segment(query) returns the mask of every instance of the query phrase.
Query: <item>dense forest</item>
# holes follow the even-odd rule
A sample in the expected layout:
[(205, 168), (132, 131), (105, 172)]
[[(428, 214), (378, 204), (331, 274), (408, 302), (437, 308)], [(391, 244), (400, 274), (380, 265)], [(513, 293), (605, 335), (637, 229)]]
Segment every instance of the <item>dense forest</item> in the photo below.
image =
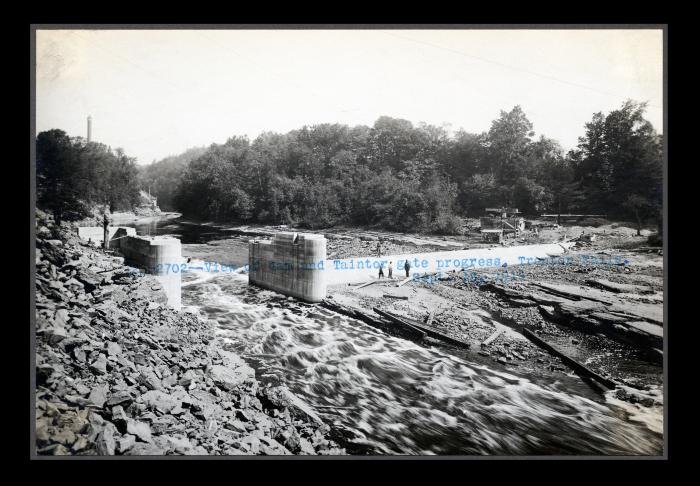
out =
[(462, 217), (481, 215), (485, 207), (512, 206), (529, 215), (564, 212), (600, 213), (639, 224), (660, 223), (663, 185), (662, 140), (644, 116), (645, 104), (629, 101), (606, 115), (597, 112), (584, 127), (577, 147), (566, 154), (555, 140), (542, 136), (536, 139), (531, 122), (519, 106), (500, 114), (487, 132), (476, 134), (459, 131), (450, 135), (444, 128), (381, 116), (372, 127), (323, 124), (298, 129), (285, 134), (265, 132), (252, 141), (236, 135), (224, 143), (190, 150), (137, 169), (132, 158), (101, 145), (70, 138), (58, 129), (40, 133), (37, 141), (37, 179), (40, 206), (54, 208), (59, 200), (62, 212), (77, 213), (85, 203), (109, 204), (113, 208), (124, 208), (134, 204), (140, 187), (157, 196), (160, 208), (179, 211), (190, 218), (249, 223), (286, 224), (315, 229), (341, 224), (379, 227), (390, 230), (456, 234), (462, 231)]
[(64, 220), (76, 220), (89, 216), (92, 210), (99, 207), (107, 208), (111, 211), (132, 210), (139, 202), (139, 193), (138, 170), (134, 158), (128, 156), (120, 149), (113, 150), (103, 144), (87, 141), (80, 137), (69, 137), (63, 130), (53, 129), (38, 134), (36, 142), (36, 163), (37, 207), (51, 212), (57, 222)]
[(645, 104), (629, 101), (607, 115), (597, 112), (585, 126), (577, 147), (565, 154), (556, 141), (542, 136), (535, 138), (532, 124), (519, 106), (501, 114), (486, 133), (476, 134), (459, 131), (450, 137), (444, 128), (381, 116), (372, 127), (323, 124), (294, 130), (286, 134), (264, 133), (251, 142), (246, 137), (233, 137), (223, 144), (214, 144), (188, 164), (178, 163), (179, 172), (170, 170), (174, 164), (161, 163), (146, 169), (151, 184), (168, 189), (174, 208), (189, 217), (214, 220), (296, 225), (313, 229), (341, 224), (371, 226), (400, 231), (425, 231), (443, 234), (460, 233), (462, 216), (482, 214), (485, 207), (510, 205), (531, 216), (546, 211), (600, 213), (641, 224), (660, 221), (662, 202), (662, 139), (644, 117)]
[(177, 188), (182, 178), (182, 175), (188, 164), (205, 153), (207, 149), (206, 147), (197, 147), (186, 150), (183, 154), (169, 156), (157, 162), (145, 166), (141, 166), (139, 172), (139, 181), (141, 188), (157, 198), (158, 205), (161, 209), (174, 212), (175, 208), (173, 199)]

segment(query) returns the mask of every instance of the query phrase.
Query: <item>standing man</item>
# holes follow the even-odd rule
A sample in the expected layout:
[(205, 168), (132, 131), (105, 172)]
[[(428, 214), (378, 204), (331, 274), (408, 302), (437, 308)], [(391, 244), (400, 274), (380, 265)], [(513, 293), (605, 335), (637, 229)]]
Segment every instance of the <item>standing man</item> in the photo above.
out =
[(408, 258), (405, 261), (404, 267), (406, 275), (406, 279), (407, 278), (409, 277), (410, 265)]
[(384, 277), (383, 267), (383, 263), (380, 262), (379, 271), (379, 273), (378, 278), (380, 279)]
[(377, 254), (378, 258), (381, 258), (381, 240), (378, 240), (377, 245)]
[(104, 235), (103, 248), (108, 250), (109, 246), (109, 220), (106, 212), (105, 211), (103, 221)]
[(388, 267), (388, 277), (389, 279), (393, 279), (393, 268), (392, 261), (390, 261)]

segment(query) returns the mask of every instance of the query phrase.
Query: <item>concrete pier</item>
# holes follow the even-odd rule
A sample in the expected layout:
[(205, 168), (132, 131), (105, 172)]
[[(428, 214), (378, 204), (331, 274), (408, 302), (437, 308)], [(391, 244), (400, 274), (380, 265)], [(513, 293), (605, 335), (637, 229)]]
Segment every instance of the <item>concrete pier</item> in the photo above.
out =
[(321, 302), (326, 296), (326, 239), (322, 235), (302, 233), (283, 232), (275, 235), (272, 240), (266, 241), (254, 240), (249, 242), (249, 283), (272, 290), (310, 302)]
[(145, 273), (153, 274), (162, 286), (168, 298), (168, 305), (178, 310), (181, 308), (181, 265), (183, 261), (181, 251), (181, 243), (179, 239), (165, 236), (155, 236), (151, 237), (141, 236), (127, 236), (119, 240), (119, 250), (123, 255), (127, 264), (144, 269)]

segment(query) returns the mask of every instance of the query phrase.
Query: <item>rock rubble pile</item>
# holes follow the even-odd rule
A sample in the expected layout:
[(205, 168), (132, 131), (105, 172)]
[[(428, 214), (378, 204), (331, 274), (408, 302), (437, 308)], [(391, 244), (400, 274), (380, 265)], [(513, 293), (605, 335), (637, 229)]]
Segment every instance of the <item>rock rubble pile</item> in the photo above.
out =
[(67, 224), (57, 228), (46, 214), (37, 212), (36, 293), (36, 451), (38, 455), (137, 455), (344, 454), (345, 450), (329, 439), (330, 429), (313, 410), (283, 386), (264, 387), (256, 380), (255, 373), (237, 354), (225, 349), (215, 335), (215, 322), (167, 308), (165, 295), (154, 278), (125, 267), (122, 259), (79, 241)]

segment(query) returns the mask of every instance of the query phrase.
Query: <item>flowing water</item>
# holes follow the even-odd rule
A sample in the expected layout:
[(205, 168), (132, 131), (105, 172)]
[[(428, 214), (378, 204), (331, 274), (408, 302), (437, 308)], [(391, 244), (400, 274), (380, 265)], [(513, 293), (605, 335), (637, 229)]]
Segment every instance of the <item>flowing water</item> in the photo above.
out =
[[(261, 383), (285, 384), (334, 426), (348, 451), (357, 454), (530, 454), (657, 455), (664, 452), (659, 410), (634, 406), (617, 400), (610, 394), (595, 399), (564, 382), (548, 382), (480, 365), (440, 347), (427, 347), (385, 334), (361, 322), (338, 315), (319, 307), (296, 302), (274, 292), (248, 287), (246, 274), (198, 271), (183, 274), (182, 302), (185, 309), (200, 312), (219, 323), (218, 334), (254, 368)], [(244, 239), (229, 236), (225, 229), (170, 220), (155, 226), (137, 228), (140, 233), (174, 234), (183, 239), (183, 255), (197, 260), (240, 265), (247, 261), (247, 245)]]

